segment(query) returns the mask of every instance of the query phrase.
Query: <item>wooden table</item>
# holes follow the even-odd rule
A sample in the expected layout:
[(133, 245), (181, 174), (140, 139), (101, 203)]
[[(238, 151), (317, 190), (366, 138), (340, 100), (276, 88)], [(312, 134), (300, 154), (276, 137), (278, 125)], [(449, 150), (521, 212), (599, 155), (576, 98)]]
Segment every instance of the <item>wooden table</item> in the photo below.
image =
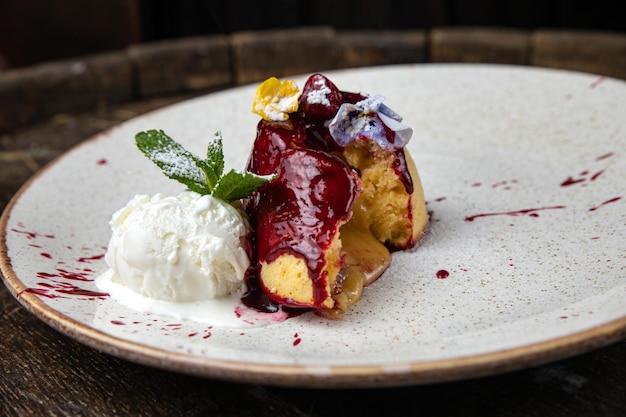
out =
[[(312, 390), (241, 384), (180, 375), (127, 362), (86, 347), (50, 328), (19, 305), (4, 286), (0, 286), (0, 416), (119, 416), (130, 415), (163, 416), (342, 416), (380, 414), (398, 416), (410, 415), (441, 416), (564, 416), (626, 416), (626, 340), (573, 358), (529, 369), (479, 379), (411, 387), (355, 390)], [(188, 97), (168, 97), (127, 104), (78, 115), (59, 115), (43, 124), (0, 135), (0, 210), (4, 209), (10, 198), (24, 181), (46, 163), (73, 145), (104, 129), (149, 110), (163, 106)]]

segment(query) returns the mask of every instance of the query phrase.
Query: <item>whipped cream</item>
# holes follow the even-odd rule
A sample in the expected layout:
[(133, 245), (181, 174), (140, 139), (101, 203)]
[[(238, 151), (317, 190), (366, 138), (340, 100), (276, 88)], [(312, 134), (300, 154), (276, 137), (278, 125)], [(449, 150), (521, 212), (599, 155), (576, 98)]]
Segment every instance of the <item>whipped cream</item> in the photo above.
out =
[(136, 293), (147, 298), (169, 302), (195, 302), (241, 293), (244, 287), (244, 275), (250, 263), (246, 240), (250, 230), (246, 216), (232, 205), (209, 195), (202, 195), (186, 190), (177, 196), (153, 195), (138, 195), (131, 199), (126, 206), (114, 213), (110, 222), (112, 234), (105, 259), (111, 271), (111, 281), (124, 286)]

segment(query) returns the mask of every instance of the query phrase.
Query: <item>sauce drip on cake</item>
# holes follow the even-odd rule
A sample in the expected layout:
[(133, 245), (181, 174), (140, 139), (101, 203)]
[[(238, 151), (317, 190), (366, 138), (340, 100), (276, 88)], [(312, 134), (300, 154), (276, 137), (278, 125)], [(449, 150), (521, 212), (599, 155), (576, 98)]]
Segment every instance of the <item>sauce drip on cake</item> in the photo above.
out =
[(423, 191), (416, 167), (405, 146), (413, 131), (402, 123), (399, 115), (382, 103), (383, 97), (341, 91), (325, 75), (313, 74), (306, 82), (301, 93), (293, 81), (280, 81), (273, 77), (259, 85), (252, 111), (262, 116), (247, 167), (247, 171), (260, 175), (276, 175), (275, 179), (265, 184), (243, 203), (252, 227), (252, 261), (246, 277), (248, 292), (242, 297), (245, 304), (266, 311), (275, 311), (280, 308), (313, 309), (328, 317), (337, 317), (361, 298), (363, 288), (376, 280), (389, 266), (392, 251), (414, 247), (428, 225)]

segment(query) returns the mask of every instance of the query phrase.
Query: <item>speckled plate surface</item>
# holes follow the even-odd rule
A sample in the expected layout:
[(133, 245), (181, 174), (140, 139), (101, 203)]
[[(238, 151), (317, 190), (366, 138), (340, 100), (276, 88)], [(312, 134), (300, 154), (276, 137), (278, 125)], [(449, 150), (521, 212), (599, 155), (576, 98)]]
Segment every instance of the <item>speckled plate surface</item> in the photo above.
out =
[[(99, 292), (93, 280), (107, 268), (102, 258), (109, 238), (109, 217), (136, 193), (178, 193), (180, 186), (163, 175), (133, 147), (135, 132), (159, 127), (196, 153), (202, 154), (214, 131), (223, 131), (227, 167), (243, 168), (254, 138), (257, 119), (250, 111), (255, 85), (204, 96), (134, 119), (86, 142), (55, 161), (24, 186), (4, 212), (1, 225), (0, 262), (6, 286), (27, 309), (56, 329), (96, 349), (132, 361), (189, 374), (247, 382), (306, 387), (369, 387), (424, 383), (474, 377), (507, 371), (566, 357), (611, 343), (626, 335), (626, 83), (593, 75), (523, 67), (479, 65), (416, 65), (340, 71), (327, 74), (343, 90), (384, 94), (389, 105), (416, 131), (408, 147), (417, 163), (425, 190), (432, 223), (420, 246), (414, 251), (395, 254), (389, 271), (365, 291), (362, 301), (340, 321), (329, 321), (307, 314), (261, 328), (221, 328), (132, 311)], [(301, 87), (306, 77), (295, 77)]]

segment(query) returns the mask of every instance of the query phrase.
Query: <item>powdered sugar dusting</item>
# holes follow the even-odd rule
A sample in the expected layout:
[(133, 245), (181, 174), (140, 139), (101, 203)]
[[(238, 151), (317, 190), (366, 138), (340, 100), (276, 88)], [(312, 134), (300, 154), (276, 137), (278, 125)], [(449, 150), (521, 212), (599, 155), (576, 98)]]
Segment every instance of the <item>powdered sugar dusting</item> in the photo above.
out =
[(149, 156), (149, 158), (160, 165), (163, 171), (168, 177), (178, 178), (185, 177), (187, 178), (192, 177), (194, 182), (203, 183), (206, 181), (203, 171), (195, 164), (193, 158), (188, 155), (181, 155), (177, 149), (168, 146), (164, 149), (154, 149)]
[(326, 85), (325, 80), (319, 79), (314, 82), (314, 84), (317, 88), (312, 90), (307, 94), (306, 99), (309, 104), (321, 104), (325, 106), (331, 106), (327, 96), (331, 93), (331, 89)]

